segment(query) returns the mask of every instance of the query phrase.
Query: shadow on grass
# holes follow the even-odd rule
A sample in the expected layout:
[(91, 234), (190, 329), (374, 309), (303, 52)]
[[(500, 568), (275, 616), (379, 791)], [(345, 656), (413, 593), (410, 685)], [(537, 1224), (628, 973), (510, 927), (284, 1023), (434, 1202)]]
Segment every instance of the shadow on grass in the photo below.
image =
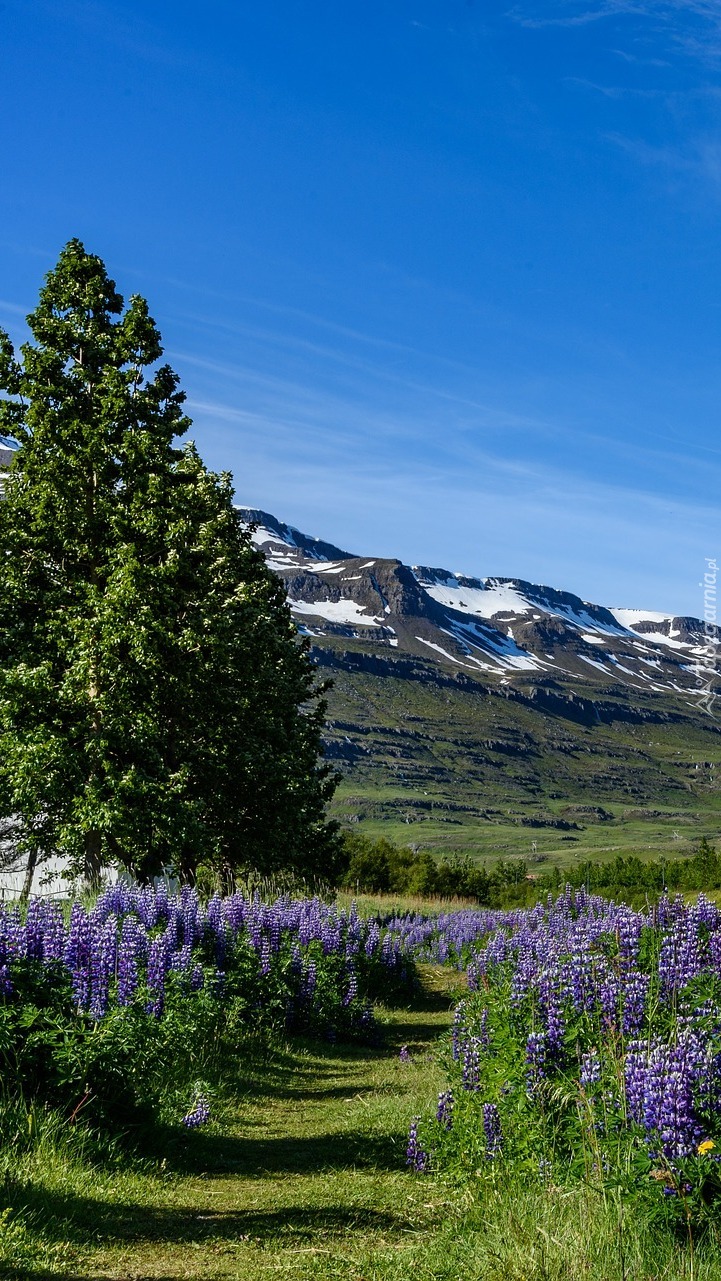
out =
[[(196, 1206), (155, 1206), (140, 1203), (99, 1201), (89, 1197), (45, 1191), (42, 1196), (43, 1236), (46, 1242), (57, 1241), (86, 1244), (90, 1236), (95, 1246), (149, 1242), (188, 1243), (252, 1241), (258, 1243), (279, 1239), (285, 1242), (307, 1243), (319, 1238), (345, 1234), (413, 1230), (416, 1225), (404, 1216), (364, 1207), (349, 1207), (337, 1204), (288, 1206), (277, 1210), (200, 1208)], [(28, 1211), (37, 1208), (31, 1195), (25, 1204)]]
[(402, 1045), (407, 1045), (411, 1049), (415, 1048), (417, 1052), (429, 1050), (432, 1043), (436, 1041), (447, 1028), (436, 1023), (421, 1023), (410, 1019), (406, 1021), (395, 1021), (392, 1027), (392, 1036), (388, 1036), (388, 1047), (395, 1052)]
[[(380, 1028), (379, 1046), (323, 1042), (294, 1035), (287, 1045), (238, 1047), (232, 1059), (233, 1074), (224, 1078), (224, 1090), (243, 1101), (243, 1123), (250, 1132), (242, 1136), (219, 1136), (197, 1132), (190, 1135), (175, 1128), (154, 1127), (139, 1144), (146, 1155), (162, 1153), (170, 1169), (180, 1175), (235, 1179), (324, 1174), (345, 1169), (399, 1171), (404, 1168), (406, 1132), (375, 1135), (365, 1129), (315, 1134), (299, 1137), (267, 1137), (254, 1123), (252, 1100), (276, 1099), (293, 1105), (372, 1094), (375, 1088), (362, 1079), (364, 1063), (397, 1055), (401, 1045), (408, 1045), (412, 1054), (426, 1051), (447, 1026), (447, 1016), (458, 996), (458, 983), (444, 985), (430, 972), (422, 975), (424, 985), (401, 1013), (396, 1009), (393, 1022)], [(114, 1202), (24, 1186), (12, 1188), (11, 1200), (42, 1221), (45, 1240), (105, 1244), (160, 1241), (201, 1244), (206, 1241), (312, 1243), (329, 1236), (410, 1231), (417, 1226), (401, 1214), (335, 1204), (290, 1206), (275, 1210), (236, 1210)], [(69, 1281), (81, 1281), (70, 1274), (27, 1271), (27, 1281), (44, 1281), (45, 1277), (65, 1275)], [(86, 1273), (82, 1281), (94, 1281)]]
[[(108, 1281), (108, 1273), (79, 1273), (38, 1268), (0, 1268), (0, 1281)], [(189, 1281), (190, 1274), (186, 1271), (177, 1275), (163, 1274), (162, 1281)], [(133, 1281), (158, 1281), (157, 1274), (149, 1274), (145, 1276), (134, 1271), (132, 1275)], [(198, 1277), (193, 1280), (198, 1281)]]
[(218, 1136), (196, 1131), (192, 1136), (177, 1138), (176, 1131), (169, 1131), (168, 1140), (162, 1149), (166, 1154), (167, 1168), (187, 1176), (193, 1174), (216, 1175), (231, 1174), (235, 1177), (253, 1178), (265, 1175), (292, 1174), (315, 1174), (348, 1168), (391, 1171), (403, 1169), (406, 1137), (402, 1132), (374, 1134), (364, 1129), (300, 1136)]
[[(7, 1268), (0, 1266), (0, 1281), (107, 1281), (107, 1276), (91, 1274), (86, 1272), (81, 1274), (41, 1268), (19, 1268), (15, 1265)], [(181, 1281), (180, 1277), (171, 1277), (165, 1276), (162, 1281)], [(155, 1280), (148, 1277), (148, 1281)]]

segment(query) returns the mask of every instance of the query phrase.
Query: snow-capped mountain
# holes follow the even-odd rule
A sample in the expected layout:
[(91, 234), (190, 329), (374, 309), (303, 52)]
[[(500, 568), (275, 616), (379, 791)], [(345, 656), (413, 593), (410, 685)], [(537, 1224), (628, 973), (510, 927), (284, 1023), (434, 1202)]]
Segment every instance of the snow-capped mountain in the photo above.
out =
[(537, 681), (545, 677), (580, 683), (625, 685), (641, 690), (691, 695), (707, 703), (717, 677), (715, 659), (719, 638), (698, 619), (627, 608), (609, 608), (589, 603), (572, 594), (519, 579), (473, 578), (436, 568), (404, 565), (400, 560), (356, 556), (322, 540), (308, 536), (261, 511), (241, 507), (242, 518), (254, 527), (253, 541), (263, 552), (270, 568), (285, 580), (290, 604), (300, 629), (313, 637), (360, 639), (376, 649), (395, 650), (506, 683), (525, 673)]

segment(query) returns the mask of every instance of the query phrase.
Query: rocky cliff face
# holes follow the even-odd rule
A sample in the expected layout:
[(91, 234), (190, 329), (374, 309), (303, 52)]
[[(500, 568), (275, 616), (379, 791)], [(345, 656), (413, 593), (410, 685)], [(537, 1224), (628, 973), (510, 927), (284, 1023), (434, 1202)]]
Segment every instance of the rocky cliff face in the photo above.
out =
[(510, 684), (541, 678), (607, 693), (620, 686), (628, 692), (680, 695), (699, 703), (717, 683), (715, 652), (719, 638), (708, 634), (701, 620), (630, 609), (613, 609), (587, 602), (573, 594), (520, 579), (467, 577), (439, 568), (406, 566), (400, 560), (354, 556), (329, 542), (303, 534), (266, 513), (244, 507), (242, 517), (254, 526), (253, 540), (263, 551), (270, 567), (285, 580), (290, 604), (301, 630), (319, 641), (354, 640), (379, 654), (390, 649), (493, 684)]

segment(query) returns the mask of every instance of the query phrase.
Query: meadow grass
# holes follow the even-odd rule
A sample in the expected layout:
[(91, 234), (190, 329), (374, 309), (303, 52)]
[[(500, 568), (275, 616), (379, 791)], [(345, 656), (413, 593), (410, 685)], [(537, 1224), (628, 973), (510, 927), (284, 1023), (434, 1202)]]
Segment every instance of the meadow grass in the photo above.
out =
[(450, 898), (436, 897), (426, 897), (418, 895), (398, 893), (387, 893), (377, 894), (363, 893), (355, 894), (350, 891), (341, 891), (336, 894), (336, 901), (339, 907), (347, 910), (354, 902), (358, 911), (364, 917), (382, 917), (412, 913), (417, 913), (425, 916), (453, 911), (468, 910), (477, 911), (479, 906), (477, 900), (455, 896)]

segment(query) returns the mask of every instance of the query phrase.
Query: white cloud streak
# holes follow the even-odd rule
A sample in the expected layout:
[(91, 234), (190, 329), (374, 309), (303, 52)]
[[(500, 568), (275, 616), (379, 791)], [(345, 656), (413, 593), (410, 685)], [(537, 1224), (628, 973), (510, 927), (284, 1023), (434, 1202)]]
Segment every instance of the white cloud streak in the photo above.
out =
[(721, 55), (721, 0), (598, 0), (597, 4), (581, 0), (556, 0), (555, 3), (534, 7), (527, 4), (516, 5), (509, 13), (509, 17), (524, 27), (539, 29), (550, 27), (581, 27), (615, 18), (633, 18), (652, 24), (656, 34), (674, 49), (707, 64), (716, 64)]

